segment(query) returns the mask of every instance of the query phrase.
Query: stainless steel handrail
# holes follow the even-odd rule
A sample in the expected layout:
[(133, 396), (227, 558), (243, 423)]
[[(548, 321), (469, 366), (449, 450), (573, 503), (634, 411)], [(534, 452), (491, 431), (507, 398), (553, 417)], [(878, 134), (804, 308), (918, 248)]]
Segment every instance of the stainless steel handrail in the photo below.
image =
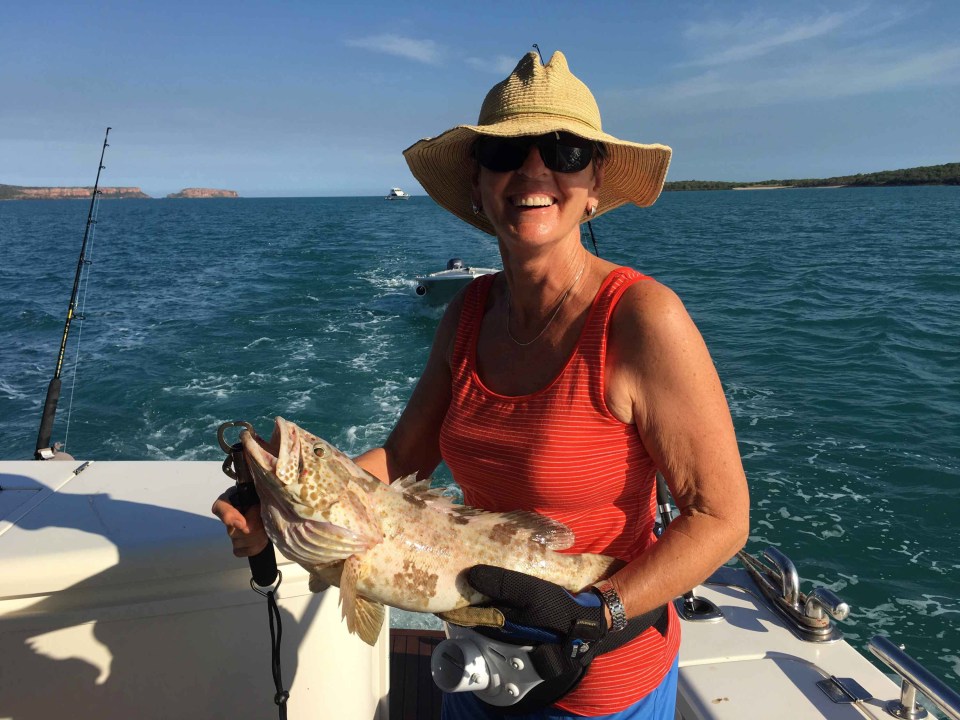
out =
[(960, 720), (960, 695), (908, 654), (899, 646), (883, 636), (877, 635), (868, 642), (868, 650), (899, 675), (902, 679), (900, 700), (887, 703), (886, 711), (898, 718), (922, 718), (926, 713), (916, 706), (916, 693), (918, 689), (940, 710), (953, 720)]

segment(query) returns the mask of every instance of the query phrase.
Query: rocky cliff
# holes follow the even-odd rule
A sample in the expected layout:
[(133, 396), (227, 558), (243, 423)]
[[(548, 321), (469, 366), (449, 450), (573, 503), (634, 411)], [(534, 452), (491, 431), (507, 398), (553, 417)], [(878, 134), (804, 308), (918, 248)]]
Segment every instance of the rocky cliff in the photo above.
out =
[(204, 188), (185, 188), (179, 192), (167, 195), (166, 197), (171, 199), (192, 198), (238, 198), (238, 192), (231, 190)]
[[(7, 185), (0, 185), (0, 199), (90, 199), (93, 187), (30, 187)], [(142, 192), (139, 187), (100, 187), (101, 198), (121, 199), (136, 198), (150, 198), (150, 196)]]

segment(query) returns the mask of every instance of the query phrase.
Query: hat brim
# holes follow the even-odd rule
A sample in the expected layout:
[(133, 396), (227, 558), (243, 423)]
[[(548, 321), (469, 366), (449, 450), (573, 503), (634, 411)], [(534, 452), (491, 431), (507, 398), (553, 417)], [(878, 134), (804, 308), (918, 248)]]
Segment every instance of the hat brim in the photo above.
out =
[(473, 162), (470, 149), (477, 136), (515, 137), (561, 131), (604, 143), (608, 152), (603, 164), (604, 172), (597, 209), (591, 220), (628, 202), (643, 208), (652, 205), (660, 195), (666, 178), (672, 152), (668, 146), (657, 144), (641, 144), (624, 141), (568, 118), (535, 117), (526, 116), (506, 119), (491, 125), (459, 125), (436, 137), (422, 139), (404, 151), (404, 156), (414, 177), (437, 203), (461, 219), (491, 235), (496, 234), (492, 224), (483, 213), (475, 214), (471, 205)]

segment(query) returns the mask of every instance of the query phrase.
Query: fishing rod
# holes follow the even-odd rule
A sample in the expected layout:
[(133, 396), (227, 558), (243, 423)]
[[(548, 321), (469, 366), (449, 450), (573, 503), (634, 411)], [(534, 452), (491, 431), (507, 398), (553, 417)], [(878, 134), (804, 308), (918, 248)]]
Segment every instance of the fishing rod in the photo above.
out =
[(34, 456), (38, 460), (47, 460), (54, 459), (57, 453), (50, 443), (51, 436), (61, 388), (60, 378), (71, 324), (76, 315), (77, 298), (83, 267), (89, 263), (85, 256), (86, 249), (91, 226), (95, 224), (94, 213), (97, 197), (102, 192), (98, 189), (100, 174), (105, 167), (103, 163), (108, 138), (111, 128), (107, 126), (102, 150), (84, 233), (71, 296), (67, 312), (54, 375), (48, 386)]

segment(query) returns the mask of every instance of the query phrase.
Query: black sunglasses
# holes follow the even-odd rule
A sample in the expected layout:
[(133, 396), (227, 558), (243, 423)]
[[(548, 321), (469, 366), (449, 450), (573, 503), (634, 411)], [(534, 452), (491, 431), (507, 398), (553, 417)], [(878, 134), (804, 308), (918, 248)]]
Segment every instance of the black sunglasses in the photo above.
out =
[(526, 136), (511, 138), (501, 138), (481, 135), (475, 146), (475, 156), (482, 167), (495, 172), (506, 172), (518, 170), (525, 162), (532, 145), (536, 145), (545, 166), (552, 171), (564, 173), (578, 172), (586, 168), (592, 160), (596, 143), (566, 132), (556, 132), (538, 136)]

